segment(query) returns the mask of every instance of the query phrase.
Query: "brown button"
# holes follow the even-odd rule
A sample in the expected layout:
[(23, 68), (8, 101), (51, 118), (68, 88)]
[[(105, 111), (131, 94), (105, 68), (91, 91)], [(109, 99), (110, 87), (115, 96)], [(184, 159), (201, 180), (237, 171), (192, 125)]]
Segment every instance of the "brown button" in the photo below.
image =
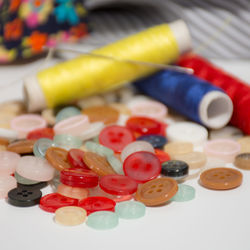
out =
[(241, 185), (242, 181), (242, 173), (237, 170), (230, 168), (213, 168), (203, 172), (200, 176), (200, 183), (205, 187), (210, 189), (221, 190), (225, 190), (235, 188)]
[(167, 177), (165, 178), (159, 178), (152, 180), (140, 185), (139, 186), (136, 193), (135, 198), (137, 200), (143, 203), (148, 206), (155, 206), (163, 204), (169, 200), (175, 195), (178, 190), (178, 185), (176, 181), (176, 180)]
[(0, 138), (0, 145), (3, 146), (8, 146), (9, 144), (9, 140), (4, 138)]
[(109, 164), (105, 157), (103, 157), (99, 155), (92, 152), (85, 152), (83, 158), (84, 161), (87, 166), (94, 172), (100, 176), (110, 175), (115, 174), (117, 174), (112, 168)]
[(95, 107), (90, 107), (83, 110), (82, 113), (88, 116), (90, 122), (104, 122), (106, 125), (115, 123), (118, 120), (119, 116), (119, 112), (115, 109), (111, 107), (107, 106), (93, 106)]
[(46, 154), (45, 156), (48, 161), (52, 166), (53, 167), (58, 170), (61, 171), (63, 170), (71, 167), (71, 165), (69, 164), (67, 159), (68, 151), (65, 150), (61, 148), (55, 147), (49, 147), (51, 148), (47, 149)]
[(34, 140), (21, 140), (13, 142), (8, 145), (7, 150), (13, 152), (20, 154), (28, 154), (33, 153), (33, 147), (36, 141)]
[(237, 155), (235, 159), (234, 165), (239, 168), (247, 170), (250, 170), (250, 153), (244, 153)]

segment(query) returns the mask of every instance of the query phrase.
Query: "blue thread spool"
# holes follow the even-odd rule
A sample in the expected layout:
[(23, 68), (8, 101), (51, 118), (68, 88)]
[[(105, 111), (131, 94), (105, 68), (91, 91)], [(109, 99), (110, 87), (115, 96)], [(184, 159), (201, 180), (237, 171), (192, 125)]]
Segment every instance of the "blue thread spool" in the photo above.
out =
[(231, 100), (221, 89), (212, 85), (207, 82), (192, 75), (171, 71), (161, 71), (161, 72), (135, 82), (135, 86), (144, 93), (158, 100), (194, 121), (202, 124), (210, 128), (217, 129), (226, 125), (229, 121), (232, 115), (233, 107)]

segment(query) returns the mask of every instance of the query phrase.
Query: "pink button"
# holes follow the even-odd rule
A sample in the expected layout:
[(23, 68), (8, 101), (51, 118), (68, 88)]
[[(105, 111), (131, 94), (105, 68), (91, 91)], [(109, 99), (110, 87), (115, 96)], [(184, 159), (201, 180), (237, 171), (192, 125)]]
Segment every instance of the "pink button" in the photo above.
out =
[(73, 187), (67, 185), (61, 184), (57, 186), (57, 193), (58, 193), (64, 196), (80, 200), (87, 198), (89, 193), (88, 189), (85, 188)]
[(17, 187), (17, 183), (16, 179), (12, 176), (0, 176), (0, 199), (2, 199), (6, 198), (9, 191)]
[(48, 181), (54, 178), (54, 168), (48, 163), (46, 159), (41, 158), (32, 156), (23, 156), (25, 157), (21, 157), (21, 158), (16, 169), (16, 172), (23, 177), (24, 177), (31, 180), (40, 181)]
[(241, 148), (240, 144), (234, 141), (235, 140), (225, 139), (218, 139), (216, 140), (212, 140), (206, 143), (204, 147), (204, 152), (205, 152), (207, 156), (209, 156), (217, 158), (222, 159), (227, 162), (233, 162), (236, 155), (240, 153)]
[(12, 129), (18, 132), (19, 138), (25, 138), (29, 132), (36, 129), (45, 128), (47, 125), (47, 123), (45, 119), (44, 119), (39, 115), (32, 114), (29, 114), (25, 115), (21, 115), (16, 117), (11, 120), (10, 125)]
[(88, 116), (84, 115), (78, 115), (62, 120), (62, 121), (57, 123), (54, 127), (55, 134), (69, 134), (73, 136), (78, 136), (80, 137), (83, 132), (88, 129), (90, 125), (89, 121)]
[(15, 172), (17, 166), (20, 159), (21, 158), (19, 154), (13, 152), (5, 151), (1, 151), (0, 154), (0, 176), (6, 176), (10, 175)]

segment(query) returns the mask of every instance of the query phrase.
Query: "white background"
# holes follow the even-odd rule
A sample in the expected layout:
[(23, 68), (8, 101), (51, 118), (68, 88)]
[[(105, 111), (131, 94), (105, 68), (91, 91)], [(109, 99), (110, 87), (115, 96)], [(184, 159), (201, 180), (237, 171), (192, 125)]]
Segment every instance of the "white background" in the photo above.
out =
[[(5, 200), (0, 200), (0, 250), (14, 249), (39, 250), (52, 249), (65, 250), (84, 249), (88, 250), (95, 249), (120, 250), (137, 249), (173, 250), (177, 249), (204, 250), (250, 250), (250, 172), (243, 170), (243, 183), (239, 188), (228, 191), (214, 191), (206, 189), (200, 186), (197, 179), (186, 182), (196, 188), (196, 198), (192, 201), (181, 203), (173, 202), (165, 206), (153, 208), (147, 208), (145, 217), (129, 221), (121, 219), (117, 228), (107, 231), (95, 231), (84, 224), (74, 227), (65, 227), (57, 225), (53, 220), (53, 214), (45, 212), (37, 206), (28, 208), (19, 208), (7, 204)], [(40, 65), (41, 60), (31, 64), (19, 66), (4, 66), (0, 68), (0, 101), (21, 98), (21, 83), (20, 78), (34, 70)], [(218, 61), (216, 63), (250, 83), (250, 61)], [(6, 88), (7, 84), (17, 80), (17, 83)], [(43, 194), (50, 192), (50, 188), (44, 188)]]

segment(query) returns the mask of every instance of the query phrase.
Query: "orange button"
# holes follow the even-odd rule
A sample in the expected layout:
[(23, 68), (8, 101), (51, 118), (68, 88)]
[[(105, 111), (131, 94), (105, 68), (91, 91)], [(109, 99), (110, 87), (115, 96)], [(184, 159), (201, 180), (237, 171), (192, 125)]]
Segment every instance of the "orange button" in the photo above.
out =
[(8, 151), (14, 152), (20, 154), (26, 154), (33, 153), (33, 147), (35, 143), (35, 140), (19, 140), (21, 141), (16, 141), (12, 143), (9, 144), (7, 148)]

